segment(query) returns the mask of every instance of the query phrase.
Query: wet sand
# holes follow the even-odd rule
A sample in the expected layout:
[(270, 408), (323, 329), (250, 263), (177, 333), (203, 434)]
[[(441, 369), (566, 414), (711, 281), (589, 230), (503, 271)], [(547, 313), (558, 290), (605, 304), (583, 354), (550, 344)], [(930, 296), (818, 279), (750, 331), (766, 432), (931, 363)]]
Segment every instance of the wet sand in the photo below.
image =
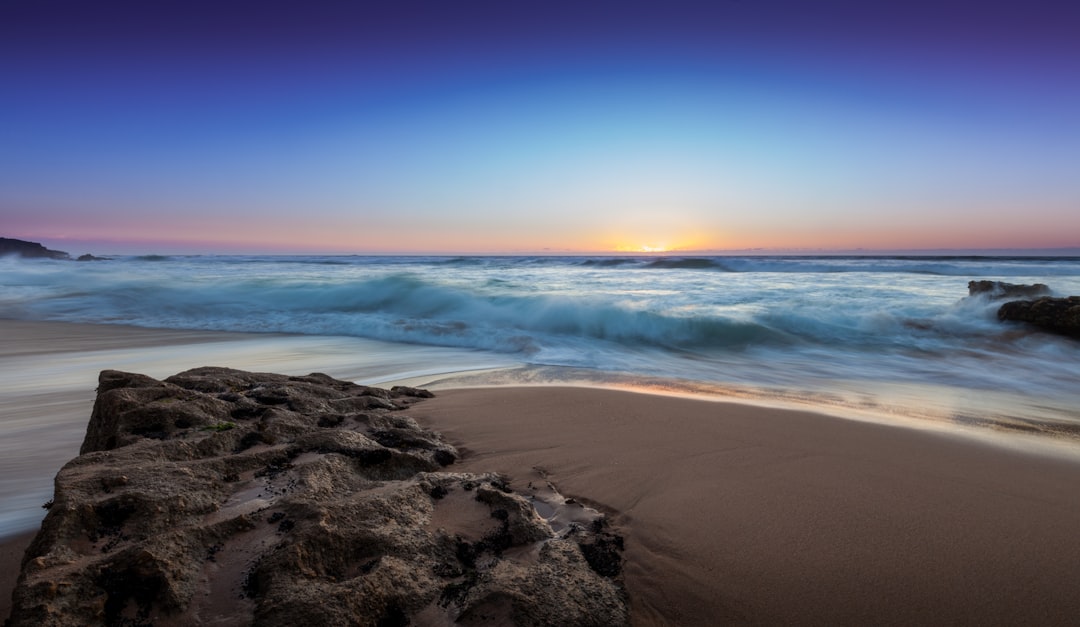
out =
[(525, 482), (538, 467), (561, 491), (608, 510), (627, 535), (626, 574), (635, 625), (787, 624), (792, 625), (967, 625), (1074, 624), (1080, 613), (1080, 544), (1075, 541), (1080, 522), (1080, 456), (1043, 456), (995, 446), (961, 436), (861, 422), (806, 412), (598, 389), (535, 387), (448, 390), (414, 408), (411, 413), (468, 452), (462, 469), (497, 470)]
[(35, 528), (45, 513), (39, 506), (52, 496), (52, 478), (62, 465), (78, 453), (92, 409), (98, 373), (103, 369), (119, 369), (163, 378), (190, 368), (208, 365), (223, 365), (242, 369), (303, 375), (317, 370), (336, 377), (371, 384), (440, 370), (439, 365), (451, 370), (500, 365), (490, 357), (431, 347), (392, 344), (353, 338), (149, 329), (121, 326), (6, 320), (0, 319), (0, 442), (0, 538)]
[(114, 364), (163, 364), (171, 361), (192, 362), (205, 355), (208, 346), (239, 345), (251, 339), (249, 335), (211, 332), (154, 330), (129, 327), (0, 320), (0, 408), (0, 538), (34, 529), (45, 513), (40, 506), (52, 495), (52, 478), (61, 465), (78, 453), (92, 406), (98, 371)]
[(14, 536), (7, 537), (0, 540), (0, 623), (8, 618), (11, 610), (11, 595), (19, 575), (21, 560), (26, 549), (32, 540), (36, 532), (31, 531)]
[[(813, 413), (600, 389), (522, 387), (447, 390), (410, 412), (464, 450), (463, 470), (502, 471), (521, 485), (545, 474), (561, 491), (606, 510), (627, 536), (626, 575), (636, 625), (816, 624), (1068, 624), (1080, 615), (1080, 544), (1075, 542), (1080, 516), (1080, 452), (1070, 458), (1025, 453), (958, 436), (842, 419)], [(89, 417), (97, 369), (114, 366), (160, 377), (205, 364), (301, 373), (319, 370), (348, 379), (355, 353), (328, 355), (334, 344), (282, 345), (279, 337), (1, 321), (0, 427), (4, 434), (0, 489), (13, 488), (0, 499), (0, 523), (11, 514), (0, 555), (6, 573), (14, 573), (28, 537), (20, 534), (40, 521), (56, 469), (76, 453)], [(0, 580), (3, 618), (13, 577)], [(319, 353), (337, 366), (319, 367)]]

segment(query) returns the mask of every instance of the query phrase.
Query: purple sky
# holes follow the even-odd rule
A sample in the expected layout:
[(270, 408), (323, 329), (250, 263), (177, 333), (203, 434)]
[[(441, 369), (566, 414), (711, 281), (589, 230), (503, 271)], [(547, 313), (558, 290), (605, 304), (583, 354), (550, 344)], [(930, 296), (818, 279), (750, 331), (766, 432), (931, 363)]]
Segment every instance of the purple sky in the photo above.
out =
[(43, 241), (74, 252), (499, 252), (773, 248), (846, 249), (1026, 248), (1080, 246), (1080, 3), (864, 2), (553, 3), (549, 2), (326, 3), (72, 2), (0, 0), (0, 235)]

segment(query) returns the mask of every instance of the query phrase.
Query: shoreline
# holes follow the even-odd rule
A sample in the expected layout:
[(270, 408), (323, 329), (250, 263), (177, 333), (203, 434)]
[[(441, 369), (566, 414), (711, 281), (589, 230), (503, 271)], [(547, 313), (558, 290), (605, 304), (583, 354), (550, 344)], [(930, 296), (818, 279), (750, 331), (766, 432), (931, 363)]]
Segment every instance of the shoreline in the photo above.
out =
[(498, 366), (497, 358), (484, 355), (467, 355), (434, 347), (392, 344), (358, 338), (140, 328), (131, 326), (0, 319), (0, 389), (0, 527), (0, 539), (36, 527), (43, 515), (40, 505), (52, 496), (52, 477), (62, 465), (77, 455), (89, 419), (99, 372), (104, 369), (124, 370), (161, 378), (204, 365), (227, 365), (245, 370), (303, 375), (317, 370), (338, 378), (379, 386), (412, 376), (434, 376), (447, 370), (443, 365), (465, 369)]
[[(1002, 444), (1021, 442), (1025, 436), (969, 437), (980, 429), (927, 429), (714, 398), (705, 399), (595, 387), (519, 386), (447, 389), (435, 385), (436, 398), (417, 404), (409, 414), (440, 433), (465, 454), (457, 468), (506, 472), (518, 488), (538, 479), (549, 479), (560, 491), (606, 512), (627, 537), (626, 570), (634, 625), (737, 623), (1006, 624), (1020, 622), (1060, 623), (1080, 613), (1080, 600), (1069, 585), (1080, 576), (1080, 550), (1072, 540), (1080, 523), (1080, 447), (1062, 442), (1059, 456)], [(48, 484), (48, 495), (31, 495), (25, 505), (43, 516), (40, 504), (50, 497), (52, 472), (76, 455), (89, 417), (94, 388), (82, 374), (59, 381), (33, 379), (34, 361), (87, 371), (114, 366), (163, 377), (222, 358), (234, 367), (305, 374), (314, 369), (344, 378), (357, 369), (354, 354), (325, 355), (323, 338), (0, 320), (0, 330), (13, 339), (0, 349), (12, 378), (0, 388), (6, 445), (20, 457), (5, 456), (7, 481)], [(0, 533), (3, 560), (13, 578), (32, 532)], [(10, 603), (10, 587), (3, 591), (2, 609)], [(321, 356), (335, 367), (312, 366)]]
[[(163, 377), (211, 363), (248, 370), (302, 374), (318, 371), (366, 385), (386, 386), (399, 385), (428, 387), (435, 390), (505, 387), (575, 387), (616, 390), (788, 410), (820, 413), (844, 419), (964, 435), (990, 443), (1039, 453), (1072, 455), (1080, 443), (1080, 422), (1041, 415), (1039, 406), (1026, 407), (1030, 413), (998, 414), (992, 409), (1000, 399), (988, 390), (978, 405), (931, 408), (931, 398), (955, 393), (949, 388), (936, 389), (925, 386), (889, 391), (890, 383), (837, 381), (837, 389), (799, 389), (737, 383), (713, 382), (592, 370), (569, 366), (526, 365), (509, 359), (498, 364), (499, 356), (482, 355), (473, 363), (448, 363), (445, 367), (433, 366), (440, 352), (455, 353), (457, 349), (398, 343), (356, 337), (160, 328), (78, 322), (34, 321), (0, 318), (0, 332), (6, 339), (0, 346), (0, 360), (37, 363), (77, 352), (80, 365), (89, 361), (83, 354), (95, 354), (100, 367), (86, 366), (82, 390), (93, 386), (99, 369), (112, 368)], [(876, 390), (876, 401), (851, 395), (854, 383)], [(897, 394), (926, 394), (926, 404), (895, 400)], [(0, 407), (16, 386), (0, 378)], [(151, 350), (171, 347), (158, 359), (146, 358)], [(58, 387), (53, 381), (41, 389), (53, 393)], [(12, 376), (12, 368), (0, 369), (0, 375)], [(395, 353), (417, 353), (397, 360)], [(15, 377), (26, 383), (25, 373), (14, 373)]]
[(1018, 406), (1015, 397), (982, 390), (974, 399), (975, 390), (965, 390), (964, 404), (956, 404), (957, 390), (950, 387), (836, 380), (834, 388), (801, 389), (718, 382), (711, 382), (614, 372), (604, 372), (565, 366), (528, 365), (523, 367), (494, 369), (486, 372), (455, 372), (433, 380), (429, 377), (416, 377), (405, 384), (429, 387), (434, 390), (506, 387), (580, 387), (588, 389), (605, 389), (724, 403), (745, 404), (763, 408), (819, 413), (844, 419), (961, 435), (992, 444), (1043, 454), (1074, 456), (1080, 449), (1080, 423), (1072, 416), (1063, 419), (1058, 406), (1047, 411), (1048, 406)]

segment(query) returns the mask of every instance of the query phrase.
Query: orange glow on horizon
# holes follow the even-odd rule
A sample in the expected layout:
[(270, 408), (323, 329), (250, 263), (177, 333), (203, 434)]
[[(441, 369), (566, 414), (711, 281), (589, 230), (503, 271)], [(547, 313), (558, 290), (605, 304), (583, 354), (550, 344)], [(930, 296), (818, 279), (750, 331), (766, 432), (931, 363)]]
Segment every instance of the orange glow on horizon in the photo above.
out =
[(755, 228), (725, 220), (725, 224), (670, 224), (623, 224), (612, 230), (587, 224), (578, 229), (531, 224), (529, 228), (512, 229), (507, 226), (445, 221), (422, 228), (388, 219), (363, 221), (339, 217), (334, 220), (304, 221), (294, 218), (262, 222), (232, 217), (202, 217), (177, 224), (146, 220), (118, 225), (103, 221), (99, 224), (35, 225), (4, 234), (32, 241), (50, 240), (57, 249), (75, 253), (110, 254), (305, 254), (534, 255), (602, 255), (701, 254), (754, 251), (758, 252), (907, 251), (1071, 248), (1079, 242), (1041, 237), (1035, 227), (1010, 224), (1010, 229), (970, 226), (958, 234), (956, 228), (936, 230), (914, 225), (892, 224), (890, 229), (869, 229), (860, 224), (830, 224), (801, 229), (791, 225), (769, 229)]
[(624, 253), (661, 253), (670, 251), (671, 249), (667, 244), (661, 243), (653, 243), (651, 244), (639, 244), (641, 245), (629, 244), (621, 245), (614, 247), (613, 252)]
[(702, 236), (696, 237), (673, 237), (665, 239), (637, 238), (627, 237), (621, 238), (615, 245), (608, 242), (595, 247), (595, 252), (637, 253), (642, 254), (652, 254), (673, 253), (681, 251), (695, 251), (715, 249), (721, 249), (717, 242), (707, 240)]

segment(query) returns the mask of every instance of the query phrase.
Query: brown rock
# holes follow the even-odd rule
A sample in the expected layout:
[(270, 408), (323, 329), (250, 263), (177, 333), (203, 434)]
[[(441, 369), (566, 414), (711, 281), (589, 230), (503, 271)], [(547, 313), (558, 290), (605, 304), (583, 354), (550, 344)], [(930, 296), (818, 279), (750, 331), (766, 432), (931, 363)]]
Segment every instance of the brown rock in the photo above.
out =
[(1046, 297), (1033, 300), (1015, 301), (1007, 302), (1000, 307), (997, 314), (999, 320), (1025, 322), (1046, 331), (1075, 338), (1080, 338), (1080, 296), (1072, 296), (1065, 298), (1056, 298)]
[(159, 381), (138, 374), (102, 371), (98, 396), (81, 454), (57, 474), (54, 502), (25, 558), (13, 601), (11, 626), (261, 624), (393, 625), (418, 624), (623, 625), (629, 620), (620, 576), (622, 540), (592, 511), (592, 523), (564, 523), (559, 510), (570, 506), (556, 494), (544, 494), (548, 519), (542, 518), (527, 497), (512, 492), (500, 476), (443, 472), (458, 457), (455, 449), (399, 412), (427, 392), (401, 387), (388, 392), (314, 374), (303, 377), (251, 373), (221, 368), (199, 368)]

